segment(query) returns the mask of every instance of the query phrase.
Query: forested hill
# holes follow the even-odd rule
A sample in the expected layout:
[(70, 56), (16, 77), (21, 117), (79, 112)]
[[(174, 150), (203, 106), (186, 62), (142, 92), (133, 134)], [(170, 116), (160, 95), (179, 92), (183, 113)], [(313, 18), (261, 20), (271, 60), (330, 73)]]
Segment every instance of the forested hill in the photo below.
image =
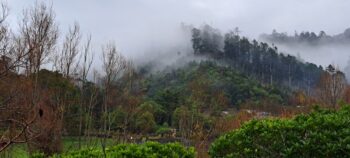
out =
[[(287, 105), (289, 97), (286, 90), (267, 85), (262, 85), (257, 81), (246, 76), (240, 73), (231, 67), (223, 66), (211, 61), (202, 61), (200, 62), (191, 62), (180, 68), (153, 73), (147, 77), (143, 78), (141, 84), (143, 88), (145, 100), (160, 109), (155, 115), (156, 123), (160, 125), (166, 124), (181, 128), (184, 120), (199, 120), (204, 123), (206, 129), (209, 129), (215, 125), (212, 121), (222, 116), (223, 111), (236, 111), (242, 108), (247, 104), (253, 106), (257, 105), (260, 107), (265, 106), (274, 107), (283, 107), (280, 105)], [(191, 118), (191, 115), (195, 115), (195, 118)], [(278, 110), (279, 108), (274, 108)]]
[[(274, 88), (273, 86), (261, 85), (259, 82), (244, 75), (232, 68), (225, 66), (221, 66), (211, 61), (204, 61), (200, 62), (191, 62), (187, 65), (181, 68), (167, 72), (162, 72), (156, 73), (146, 78), (147, 95), (155, 100), (159, 100), (159, 97), (163, 95), (169, 95), (173, 98), (177, 98), (175, 102), (179, 104), (191, 101), (195, 101), (197, 105), (203, 108), (209, 108), (213, 105), (219, 109), (225, 107), (228, 105), (238, 105), (248, 100), (258, 101), (256, 100), (268, 99), (276, 102), (281, 103), (287, 100), (287, 95), (285, 90)], [(164, 99), (164, 102), (169, 103), (175, 99)], [(202, 96), (199, 99), (198, 96)]]
[(290, 45), (306, 44), (312, 46), (324, 45), (331, 44), (349, 44), (350, 42), (350, 28), (347, 28), (345, 31), (339, 34), (333, 35), (328, 35), (325, 31), (321, 31), (318, 33), (308, 31), (304, 31), (300, 33), (295, 32), (295, 34), (293, 35), (289, 35), (286, 33), (280, 32), (275, 31), (277, 30), (273, 30), (271, 34), (263, 34), (259, 37), (263, 40), (265, 40), (272, 43)]
[(314, 88), (318, 81), (322, 72), (324, 72), (323, 68), (312, 63), (304, 62), (291, 55), (284, 54), (279, 52), (277, 47), (268, 45), (267, 43), (259, 42), (253, 39), (252, 41), (245, 37), (239, 36), (239, 30), (228, 32), (222, 35), (220, 31), (209, 26), (208, 24), (200, 28), (192, 28), (192, 44), (194, 52), (196, 56), (206, 56), (215, 60), (229, 65), (244, 74), (257, 80), (261, 81), (261, 83), (266, 84), (285, 86), (295, 89), (302, 89), (310, 92)]

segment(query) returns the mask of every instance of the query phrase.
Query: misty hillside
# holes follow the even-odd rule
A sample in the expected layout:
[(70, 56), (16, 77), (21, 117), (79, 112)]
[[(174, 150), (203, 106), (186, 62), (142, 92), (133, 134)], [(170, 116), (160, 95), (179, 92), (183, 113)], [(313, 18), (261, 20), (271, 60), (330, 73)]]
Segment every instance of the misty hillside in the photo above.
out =
[(350, 28), (348, 28), (342, 33), (341, 33), (334, 35), (328, 35), (325, 31), (321, 31), (318, 33), (307, 31), (303, 31), (300, 33), (295, 32), (295, 34), (293, 35), (289, 35), (286, 33), (282, 32), (278, 32), (275, 30), (270, 34), (263, 34), (259, 37), (263, 40), (266, 40), (270, 42), (278, 44), (291, 45), (298, 45), (303, 44), (312, 46), (325, 45), (348, 45), (350, 42)]
[[(349, 56), (350, 28), (339, 34), (333, 33), (347, 25), (346, 16), (350, 2), (300, 1), (284, 0), (249, 1), (243, 0), (225, 1), (188, 0), (166, 1), (162, 0), (116, 1), (82, 1), (13, 0), (0, 3), (0, 158), (170, 158), (182, 158), (303, 157), (350, 157), (350, 87), (347, 81), (350, 77), (350, 63), (346, 67)], [(322, 27), (333, 34), (306, 32), (297, 33), (293, 36), (275, 31), (271, 34), (264, 34), (259, 38), (253, 35), (275, 27), (281, 30), (316, 30)]]
[(194, 52), (197, 56), (207, 56), (216, 60), (221, 63), (226, 64), (236, 69), (246, 75), (258, 80), (263, 84), (285, 86), (292, 89), (302, 89), (308, 91), (308, 93), (312, 93), (310, 90), (314, 88), (317, 83), (322, 72), (324, 72), (323, 68), (312, 63), (302, 61), (295, 56), (281, 53), (276, 46), (271, 46), (268, 44), (263, 42), (259, 42), (255, 40), (250, 41), (248, 38), (239, 36), (238, 32), (231, 31), (222, 35), (216, 30), (207, 25), (201, 29), (195, 28), (192, 29), (192, 41)]
[(303, 31), (299, 33), (296, 31), (294, 35), (290, 35), (287, 33), (274, 31), (270, 34), (264, 34), (260, 35), (259, 39), (266, 42), (277, 46), (282, 51), (296, 56), (310, 62), (313, 62), (320, 65), (325, 66), (329, 64), (333, 64), (341, 70), (344, 71), (349, 81), (350, 71), (350, 56), (349, 52), (350, 46), (350, 30), (349, 28), (340, 33), (332, 35), (328, 34), (324, 31), (317, 32)]

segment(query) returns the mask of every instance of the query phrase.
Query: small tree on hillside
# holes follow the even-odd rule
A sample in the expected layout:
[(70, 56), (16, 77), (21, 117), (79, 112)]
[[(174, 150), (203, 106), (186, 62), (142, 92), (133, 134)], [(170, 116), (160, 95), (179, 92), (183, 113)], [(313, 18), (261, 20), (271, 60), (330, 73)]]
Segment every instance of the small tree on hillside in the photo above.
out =
[(325, 72), (321, 75), (320, 80), (318, 86), (318, 92), (321, 99), (324, 103), (336, 108), (337, 102), (343, 96), (346, 86), (346, 81), (344, 73), (343, 73), (335, 68), (334, 66), (330, 65), (326, 68), (326, 72)]

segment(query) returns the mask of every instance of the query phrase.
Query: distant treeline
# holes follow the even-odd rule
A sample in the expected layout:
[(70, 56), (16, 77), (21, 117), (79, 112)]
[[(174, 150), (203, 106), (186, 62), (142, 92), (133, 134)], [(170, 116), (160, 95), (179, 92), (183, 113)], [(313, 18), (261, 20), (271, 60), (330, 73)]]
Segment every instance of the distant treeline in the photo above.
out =
[(312, 45), (336, 44), (349, 44), (350, 42), (350, 28), (348, 28), (342, 33), (335, 35), (327, 35), (325, 31), (321, 31), (318, 33), (306, 31), (304, 31), (300, 33), (295, 32), (295, 34), (293, 35), (288, 35), (287, 33), (279, 32), (275, 31), (277, 30), (273, 30), (271, 34), (263, 34), (259, 37), (263, 40), (267, 40), (266, 41), (278, 44), (284, 44), (289, 45), (296, 44), (300, 44), (302, 43)]
[(238, 29), (229, 32), (222, 35), (220, 31), (208, 25), (198, 28), (192, 28), (192, 44), (195, 55), (201, 55), (208, 56), (236, 68), (243, 73), (260, 81), (265, 84), (272, 84), (286, 86), (296, 89), (303, 89), (309, 92), (317, 83), (322, 72), (324, 72), (323, 68), (312, 63), (305, 62), (298, 60), (295, 56), (279, 53), (278, 48), (274, 46), (271, 46), (266, 43), (260, 42), (253, 40), (252, 41), (245, 37), (240, 36)]

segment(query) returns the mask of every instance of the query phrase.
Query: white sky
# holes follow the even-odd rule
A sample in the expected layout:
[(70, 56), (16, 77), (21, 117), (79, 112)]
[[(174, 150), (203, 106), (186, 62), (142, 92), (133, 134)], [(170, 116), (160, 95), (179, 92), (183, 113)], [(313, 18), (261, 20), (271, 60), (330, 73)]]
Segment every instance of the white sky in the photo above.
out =
[[(346, 28), (350, 27), (350, 0), (41, 0), (52, 5), (56, 13), (57, 20), (60, 25), (61, 32), (65, 32), (69, 26), (75, 21), (79, 22), (83, 32), (92, 34), (93, 41), (97, 46), (111, 40), (115, 41), (122, 52), (128, 56), (136, 57), (140, 55), (142, 49), (152, 46), (166, 43), (169, 39), (176, 38), (175, 28), (177, 28), (181, 22), (197, 26), (206, 23), (225, 31), (237, 27), (241, 29), (243, 34), (252, 38), (256, 38), (260, 33), (270, 33), (272, 29), (276, 29), (281, 32), (287, 32), (293, 34), (295, 30), (300, 31), (306, 30), (318, 32), (323, 30), (330, 34), (337, 34), (343, 32)], [(11, 25), (17, 25), (23, 9), (35, 4), (35, 0), (6, 0), (11, 10), (9, 20)]]

